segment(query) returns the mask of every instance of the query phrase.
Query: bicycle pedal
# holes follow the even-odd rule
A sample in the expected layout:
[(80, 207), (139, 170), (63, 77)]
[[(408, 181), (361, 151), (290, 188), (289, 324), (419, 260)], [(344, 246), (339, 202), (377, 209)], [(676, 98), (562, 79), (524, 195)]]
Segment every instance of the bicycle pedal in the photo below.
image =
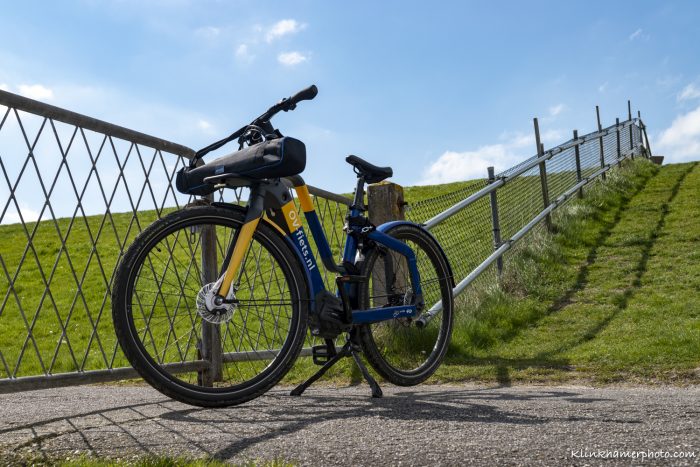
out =
[(316, 345), (312, 347), (312, 355), (313, 363), (317, 365), (322, 366), (326, 364), (330, 359), (336, 355), (335, 346), (329, 348), (326, 344), (322, 344), (320, 345)]

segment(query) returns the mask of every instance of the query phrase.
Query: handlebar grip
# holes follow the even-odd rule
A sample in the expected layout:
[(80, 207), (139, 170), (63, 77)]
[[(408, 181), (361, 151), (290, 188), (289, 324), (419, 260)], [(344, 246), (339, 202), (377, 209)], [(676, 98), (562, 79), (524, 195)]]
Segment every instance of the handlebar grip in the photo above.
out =
[(307, 88), (300, 91), (290, 98), (289, 101), (292, 105), (296, 105), (299, 102), (305, 100), (311, 100), (315, 98), (318, 93), (318, 89), (316, 85), (312, 85)]

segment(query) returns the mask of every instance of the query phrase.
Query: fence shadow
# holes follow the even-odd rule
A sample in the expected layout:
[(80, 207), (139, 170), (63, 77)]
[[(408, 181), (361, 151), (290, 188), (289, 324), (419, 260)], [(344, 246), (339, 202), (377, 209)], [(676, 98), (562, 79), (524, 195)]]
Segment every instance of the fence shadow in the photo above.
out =
[[(371, 399), (369, 392), (340, 390), (336, 393), (310, 391), (299, 399), (279, 390), (241, 406), (223, 409), (207, 409), (191, 407), (152, 395), (150, 389), (144, 389), (153, 401), (119, 405), (119, 388), (104, 388), (116, 392), (103, 406), (61, 417), (49, 416), (11, 427), (0, 428), (6, 453), (13, 452), (17, 455), (31, 451), (39, 460), (49, 461), (77, 452), (96, 457), (109, 457), (129, 455), (185, 455), (230, 460), (242, 451), (254, 446), (330, 423), (341, 422), (336, 426), (343, 426), (348, 422), (378, 417), (386, 421), (495, 424), (514, 425), (539, 425), (564, 421), (578, 421), (601, 420), (603, 416), (593, 412), (584, 416), (534, 414), (530, 411), (504, 408), (504, 404), (517, 402), (534, 403), (549, 400), (565, 403), (592, 404), (610, 399), (586, 396), (573, 389), (543, 389), (513, 392), (497, 388), (435, 387), (408, 391), (390, 388), (387, 396), (381, 399)], [(623, 418), (604, 420), (622, 423), (639, 423), (638, 419)], [(21, 441), (7, 444), (8, 440), (25, 435)], [(100, 405), (106, 400), (100, 397)]]

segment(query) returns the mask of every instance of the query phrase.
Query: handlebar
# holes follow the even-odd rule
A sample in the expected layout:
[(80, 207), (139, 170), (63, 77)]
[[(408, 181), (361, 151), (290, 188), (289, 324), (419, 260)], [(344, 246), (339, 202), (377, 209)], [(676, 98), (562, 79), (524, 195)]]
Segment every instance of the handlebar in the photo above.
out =
[(204, 155), (223, 146), (229, 142), (239, 138), (243, 135), (250, 126), (269, 126), (269, 120), (281, 111), (290, 111), (295, 109), (297, 104), (302, 101), (314, 99), (318, 93), (318, 89), (315, 85), (311, 85), (288, 98), (284, 98), (272, 106), (264, 113), (255, 119), (249, 124), (242, 127), (227, 137), (208, 146), (197, 151), (194, 156), (190, 161), (190, 167), (195, 167)]
[(295, 106), (299, 101), (309, 100), (313, 100), (318, 93), (318, 89), (315, 84), (310, 86), (298, 92), (293, 96), (289, 99)]
[(318, 90), (314, 84), (298, 92), (292, 97), (283, 99), (274, 105), (250, 124), (254, 124), (267, 121), (280, 111), (290, 111), (295, 109), (298, 102), (305, 100), (311, 100), (316, 97)]

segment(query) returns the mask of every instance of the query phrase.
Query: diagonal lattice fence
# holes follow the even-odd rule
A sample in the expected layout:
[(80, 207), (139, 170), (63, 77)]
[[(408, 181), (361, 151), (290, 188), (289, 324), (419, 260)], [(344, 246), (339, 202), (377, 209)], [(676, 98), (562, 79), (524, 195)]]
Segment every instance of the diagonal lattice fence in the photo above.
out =
[[(137, 234), (155, 220), (190, 203), (193, 199), (175, 191), (173, 181), (177, 172), (194, 153), (192, 149), (5, 92), (0, 90), (0, 293), (0, 390), (113, 379), (133, 375), (119, 348), (112, 328), (110, 299), (114, 267)], [(333, 252), (339, 257), (344, 243), (343, 222), (350, 199), (311, 187), (315, 205)], [(239, 203), (246, 195), (240, 190), (218, 191), (216, 200)], [(334, 278), (327, 274), (326, 280), (330, 284)]]

